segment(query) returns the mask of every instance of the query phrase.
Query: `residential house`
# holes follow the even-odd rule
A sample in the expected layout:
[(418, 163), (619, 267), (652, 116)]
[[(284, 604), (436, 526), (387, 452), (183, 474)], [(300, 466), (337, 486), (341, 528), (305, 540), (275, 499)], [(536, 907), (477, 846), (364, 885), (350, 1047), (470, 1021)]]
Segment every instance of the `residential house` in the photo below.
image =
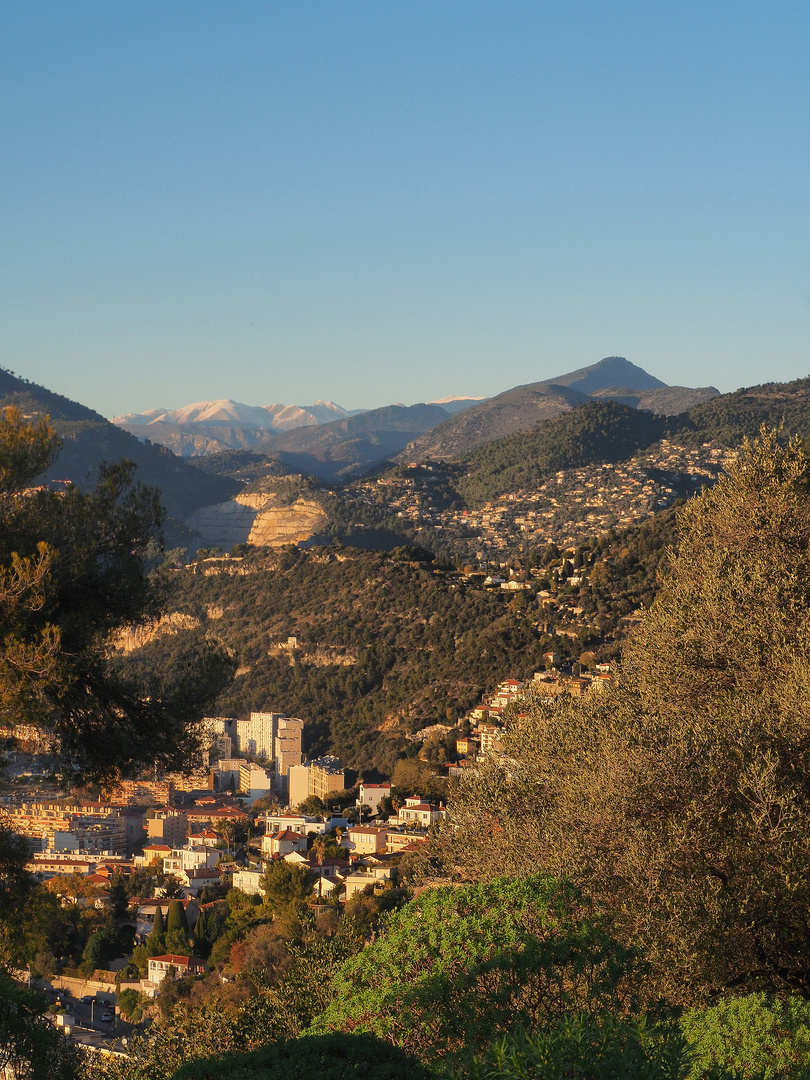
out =
[(361, 782), (359, 786), (359, 794), (355, 804), (360, 808), (367, 807), (373, 815), (377, 814), (381, 803), (383, 799), (390, 797), (391, 789), (391, 783), (374, 784)]
[(386, 826), (368, 826), (358, 825), (350, 828), (341, 836), (340, 845), (353, 855), (365, 855), (384, 851), (386, 846), (387, 830)]
[(133, 860), (136, 866), (145, 866), (155, 864), (160, 860), (164, 860), (172, 857), (172, 848), (168, 845), (164, 843), (152, 843), (144, 846), (143, 853), (141, 856), (136, 856)]
[(394, 880), (396, 873), (396, 867), (388, 865), (384, 866), (364, 867), (354, 871), (342, 879), (345, 887), (345, 900), (348, 901), (369, 886), (378, 887), (383, 886), (386, 882)]
[(282, 831), (266, 834), (261, 840), (261, 854), (266, 857), (282, 857), (294, 851), (307, 851), (308, 837), (288, 829)]
[(205, 888), (219, 885), (222, 878), (222, 867), (201, 867), (197, 869), (180, 870), (176, 875), (186, 897), (198, 897)]
[(197, 957), (174, 954), (165, 954), (148, 959), (148, 981), (158, 986), (169, 973), (173, 973), (179, 977), (200, 974), (205, 970), (204, 962)]
[(412, 826), (403, 826), (394, 828), (387, 828), (386, 833), (386, 852), (393, 854), (398, 853), (415, 843), (422, 843), (426, 841), (428, 836), (427, 830)]
[(407, 798), (405, 803), (400, 809), (395, 820), (397, 825), (418, 825), (426, 828), (447, 817), (447, 810), (442, 806), (436, 806), (424, 801), (418, 795)]
[(234, 872), (232, 879), (232, 887), (251, 895), (265, 895), (261, 882), (265, 872), (264, 870), (257, 870), (243, 869)]

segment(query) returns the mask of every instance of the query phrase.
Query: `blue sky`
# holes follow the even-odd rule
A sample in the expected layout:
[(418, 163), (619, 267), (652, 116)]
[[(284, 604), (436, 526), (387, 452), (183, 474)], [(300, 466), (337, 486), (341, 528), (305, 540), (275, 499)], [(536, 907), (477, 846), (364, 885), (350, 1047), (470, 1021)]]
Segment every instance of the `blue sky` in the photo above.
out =
[(807, 74), (810, 8), (806, 3), (579, 2), (291, 0), (97, 3), (9, 0), (0, 11), (0, 364), (109, 415), (229, 396), (254, 405), (330, 398), (351, 409), (455, 394), (486, 395), (621, 354), (667, 382), (733, 388), (810, 374), (810, 80)]

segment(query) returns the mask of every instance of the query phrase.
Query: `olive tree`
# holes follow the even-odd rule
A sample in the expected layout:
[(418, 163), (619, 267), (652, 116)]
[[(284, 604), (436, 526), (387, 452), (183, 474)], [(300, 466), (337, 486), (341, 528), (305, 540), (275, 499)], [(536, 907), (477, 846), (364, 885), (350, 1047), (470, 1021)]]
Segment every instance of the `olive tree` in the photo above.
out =
[(579, 700), (535, 701), (525, 717), (514, 720), (506, 739), (506, 759), (489, 763), (456, 788), (452, 809), (454, 822), (435, 851), (445, 873), (488, 877), (526, 864), (569, 875), (598, 900), (614, 909), (623, 940), (644, 947), (651, 964), (650, 993), (686, 1003), (728, 988), (810, 989), (810, 844), (810, 508), (807, 461), (799, 445), (764, 430), (756, 441), (745, 445), (727, 475), (681, 509), (669, 576), (627, 648), (615, 687)]

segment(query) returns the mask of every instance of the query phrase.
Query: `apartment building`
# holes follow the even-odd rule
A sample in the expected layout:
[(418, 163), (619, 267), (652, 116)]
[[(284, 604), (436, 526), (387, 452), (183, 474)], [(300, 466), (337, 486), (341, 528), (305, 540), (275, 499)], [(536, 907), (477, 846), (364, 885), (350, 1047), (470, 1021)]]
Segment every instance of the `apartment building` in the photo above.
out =
[(331, 756), (325, 756), (309, 764), (309, 794), (320, 798), (324, 803), (328, 803), (330, 794), (345, 791), (345, 772), (339, 760)]

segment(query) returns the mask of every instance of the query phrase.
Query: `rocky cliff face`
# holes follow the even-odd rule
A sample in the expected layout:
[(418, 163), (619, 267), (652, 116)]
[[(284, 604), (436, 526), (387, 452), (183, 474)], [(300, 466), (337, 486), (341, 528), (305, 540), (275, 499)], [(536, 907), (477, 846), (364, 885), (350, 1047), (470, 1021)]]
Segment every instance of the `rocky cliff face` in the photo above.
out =
[(327, 515), (316, 502), (298, 498), (292, 505), (279, 506), (272, 495), (257, 493), (237, 495), (235, 499), (198, 510), (186, 520), (186, 525), (197, 532), (202, 538), (204, 546), (219, 547), (229, 551), (235, 544), (244, 543), (259, 546), (281, 546), (305, 541), (324, 528), (327, 522)]
[(201, 625), (200, 620), (190, 615), (175, 612), (163, 616), (154, 624), (121, 630), (112, 643), (112, 647), (114, 651), (126, 654), (138, 650), (156, 638), (163, 636), (176, 634), (182, 631), (194, 629)]

